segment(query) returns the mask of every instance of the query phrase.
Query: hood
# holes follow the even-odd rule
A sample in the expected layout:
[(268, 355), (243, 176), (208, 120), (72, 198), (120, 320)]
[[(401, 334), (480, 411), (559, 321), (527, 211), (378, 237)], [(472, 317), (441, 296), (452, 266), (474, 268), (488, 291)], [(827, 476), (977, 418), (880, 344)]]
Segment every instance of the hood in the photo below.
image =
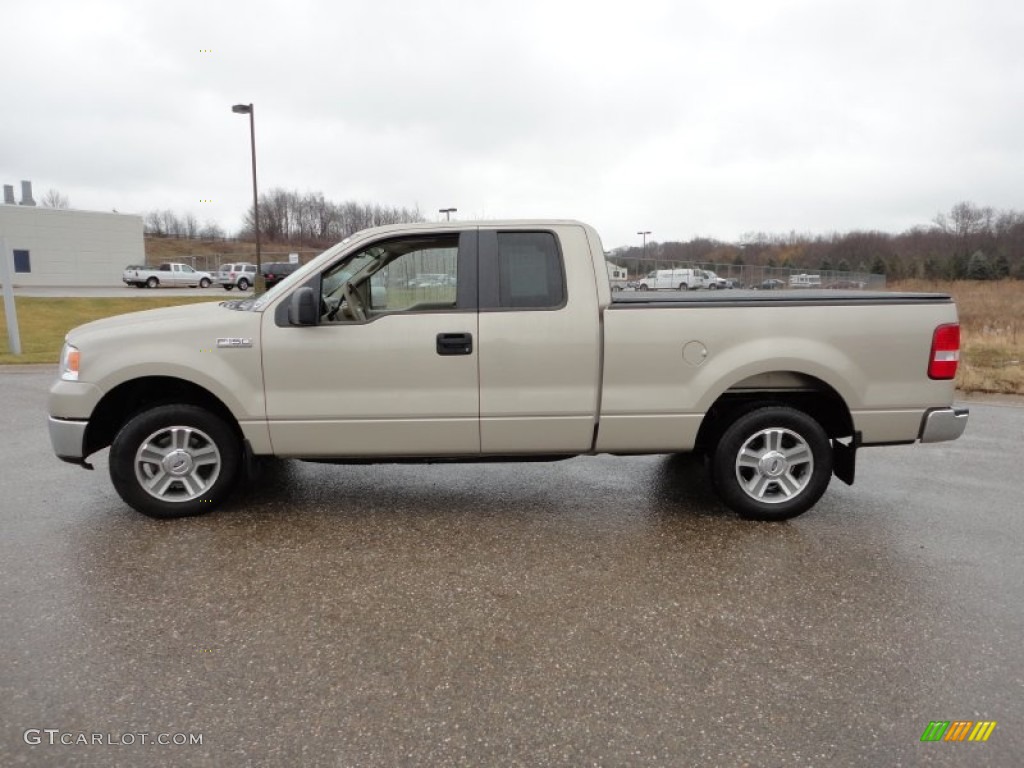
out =
[(212, 301), (128, 313), (98, 320), (73, 328), (67, 335), (68, 342), (76, 346), (88, 341), (114, 335), (120, 338), (135, 336), (147, 336), (178, 331), (210, 329), (211, 334), (216, 332), (218, 326), (236, 326), (239, 315), (251, 315), (253, 327), (258, 327), (260, 313), (237, 312)]

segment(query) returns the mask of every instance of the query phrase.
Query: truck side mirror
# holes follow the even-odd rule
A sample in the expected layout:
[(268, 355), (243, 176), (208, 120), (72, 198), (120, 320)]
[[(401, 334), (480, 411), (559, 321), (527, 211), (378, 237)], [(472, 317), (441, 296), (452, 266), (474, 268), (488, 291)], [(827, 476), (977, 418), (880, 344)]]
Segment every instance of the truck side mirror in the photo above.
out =
[(295, 291), (290, 298), (288, 317), (289, 324), (295, 326), (309, 326), (318, 324), (319, 319), (317, 299), (311, 287), (305, 286)]

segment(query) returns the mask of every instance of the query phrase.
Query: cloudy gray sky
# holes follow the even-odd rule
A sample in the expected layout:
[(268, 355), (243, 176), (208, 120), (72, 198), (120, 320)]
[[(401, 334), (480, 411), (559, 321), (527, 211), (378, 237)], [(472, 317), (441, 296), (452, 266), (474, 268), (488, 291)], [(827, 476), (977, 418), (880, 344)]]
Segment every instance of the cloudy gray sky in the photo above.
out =
[(1017, 0), (636, 0), (534, 0), (418, 2), (407, 0), (176, 1), (0, 0), (4, 73), (0, 78), (0, 181), (33, 180), (37, 200), (49, 187), (63, 191), (76, 208), (138, 212), (165, 207), (236, 229), (251, 198), (247, 117), (231, 114), (231, 103), (255, 102), (259, 186), (323, 192), (328, 198), (414, 207), (432, 218), (439, 207), (458, 206), (460, 217), (576, 217), (597, 225), (608, 248), (638, 242), (637, 229), (651, 230), (657, 241), (704, 235), (731, 240), (753, 230), (825, 232), (864, 228), (898, 231), (923, 223), (962, 199), (999, 208), (1024, 209), (1024, 4)]

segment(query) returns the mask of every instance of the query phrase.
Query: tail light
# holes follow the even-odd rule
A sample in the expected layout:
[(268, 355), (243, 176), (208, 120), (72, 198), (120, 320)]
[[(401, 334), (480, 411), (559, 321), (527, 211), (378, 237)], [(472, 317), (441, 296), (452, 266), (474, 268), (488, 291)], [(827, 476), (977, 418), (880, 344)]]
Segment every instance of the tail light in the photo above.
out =
[(955, 378), (960, 357), (960, 327), (957, 323), (938, 326), (934, 331), (929, 360), (928, 373), (929, 378), (937, 380), (947, 380)]

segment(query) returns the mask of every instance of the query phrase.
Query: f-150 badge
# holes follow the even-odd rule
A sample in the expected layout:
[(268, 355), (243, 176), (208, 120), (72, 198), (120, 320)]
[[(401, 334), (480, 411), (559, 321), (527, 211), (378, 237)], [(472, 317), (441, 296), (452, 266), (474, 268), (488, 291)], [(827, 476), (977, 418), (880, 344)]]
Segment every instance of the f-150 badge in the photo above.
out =
[(217, 338), (217, 348), (243, 348), (252, 347), (252, 338), (243, 338), (233, 337), (231, 338)]

